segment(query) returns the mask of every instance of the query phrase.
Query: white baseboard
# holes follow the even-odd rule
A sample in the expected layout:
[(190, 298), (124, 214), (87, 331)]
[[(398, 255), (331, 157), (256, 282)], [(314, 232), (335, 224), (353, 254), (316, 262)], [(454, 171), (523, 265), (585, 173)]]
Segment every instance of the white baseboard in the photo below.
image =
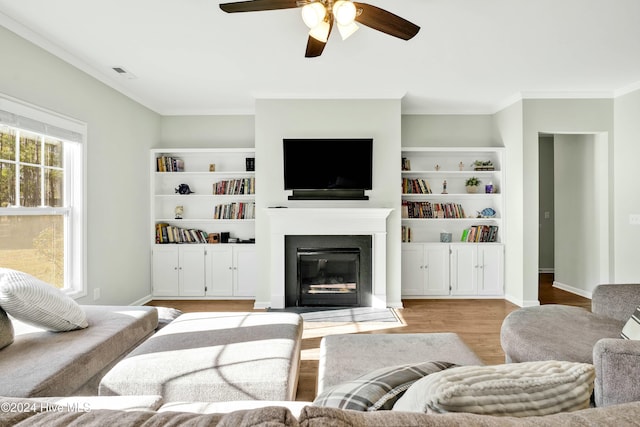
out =
[(548, 273), (553, 274), (555, 271), (555, 269), (553, 268), (539, 268), (539, 273)]
[(148, 295), (130, 304), (132, 306), (139, 306), (144, 305), (149, 302), (153, 299), (151, 295)]
[(506, 300), (520, 307), (526, 307), (539, 306), (540, 304), (539, 300), (525, 300), (518, 298), (513, 297), (512, 295), (506, 294), (505, 297)]
[(585, 298), (592, 299), (592, 292), (577, 288), (564, 284), (560, 282), (554, 281), (553, 283), (553, 287), (560, 289), (564, 291), (572, 293), (581, 296)]
[(267, 309), (271, 307), (271, 301), (263, 302), (265, 301), (257, 301), (257, 299), (254, 303), (254, 309)]

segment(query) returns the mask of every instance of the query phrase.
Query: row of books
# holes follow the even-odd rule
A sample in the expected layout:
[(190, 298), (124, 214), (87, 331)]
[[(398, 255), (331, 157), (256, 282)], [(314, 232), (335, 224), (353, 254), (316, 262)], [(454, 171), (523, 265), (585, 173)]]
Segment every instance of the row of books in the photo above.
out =
[(406, 226), (402, 226), (402, 241), (403, 243), (407, 243), (412, 241), (411, 234), (411, 228)]
[(184, 172), (184, 162), (182, 159), (166, 156), (161, 156), (156, 158), (157, 164), (157, 172)]
[(477, 225), (471, 227), (468, 229), (463, 230), (461, 237), (461, 242), (497, 242), (498, 238), (498, 226), (490, 225)]
[(426, 201), (420, 201), (416, 202), (408, 201), (402, 201), (402, 218), (465, 218), (464, 210), (462, 205), (454, 203), (434, 203)]
[(192, 229), (188, 229), (172, 226), (166, 223), (158, 223), (156, 226), (156, 243), (160, 244), (167, 243), (207, 243), (207, 233), (201, 230)]
[(255, 202), (233, 202), (235, 203), (215, 205), (214, 219), (255, 219)]
[(213, 194), (220, 195), (246, 195), (255, 194), (255, 177), (245, 178), (225, 180), (220, 181), (213, 184)]
[(432, 192), (429, 184), (427, 180), (420, 178), (415, 179), (403, 178), (402, 181), (402, 192), (406, 194), (431, 194)]

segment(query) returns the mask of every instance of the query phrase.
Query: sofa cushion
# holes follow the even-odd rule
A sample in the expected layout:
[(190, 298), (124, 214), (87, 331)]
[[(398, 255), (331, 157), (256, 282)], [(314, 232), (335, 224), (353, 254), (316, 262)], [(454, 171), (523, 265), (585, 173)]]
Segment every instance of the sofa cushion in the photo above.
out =
[(87, 327), (88, 325), (85, 313), (74, 300), (52, 285), (46, 283), (28, 274), (14, 270), (4, 268), (0, 270), (0, 306), (8, 313), (14, 317), (28, 323), (43, 327), (52, 331), (68, 331)]
[(446, 362), (425, 362), (417, 364), (406, 364), (378, 369), (352, 380), (334, 386), (326, 390), (316, 397), (313, 405), (324, 406), (363, 411), (390, 410), (394, 404), (411, 385), (419, 379), (433, 373), (438, 372), (457, 365)]
[(4, 310), (0, 307), (0, 349), (4, 348), (12, 343), (14, 339), (14, 331), (13, 326), (11, 321)]
[(629, 319), (623, 328), (621, 333), (621, 337), (625, 339), (636, 340), (640, 340), (640, 306), (638, 306), (633, 314)]
[[(63, 333), (50, 332), (19, 321), (14, 321), (15, 336), (14, 343), (0, 351), (0, 396), (28, 397), (45, 396), (67, 396), (77, 394), (79, 389), (83, 388), (83, 393), (97, 394), (97, 384), (100, 378), (93, 378), (102, 375), (143, 340), (153, 333), (157, 325), (157, 311), (152, 307), (112, 306), (88, 306), (81, 306), (86, 313), (90, 327)], [(89, 382), (94, 382), (92, 390), (86, 390), (84, 386)]]
[(444, 413), (449, 412), (469, 412), (483, 415), (538, 416), (582, 409), (589, 407), (595, 376), (595, 370), (592, 364), (554, 361), (540, 361), (487, 366), (461, 366), (433, 374), (414, 383), (397, 402), (393, 409), (399, 411)]

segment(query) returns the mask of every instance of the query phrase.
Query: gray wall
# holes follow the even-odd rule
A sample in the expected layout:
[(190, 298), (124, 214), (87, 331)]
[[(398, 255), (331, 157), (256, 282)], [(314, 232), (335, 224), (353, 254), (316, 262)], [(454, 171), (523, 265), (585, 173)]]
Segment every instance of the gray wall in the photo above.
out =
[(629, 225), (629, 214), (640, 214), (640, 198), (636, 178), (634, 174), (640, 166), (640, 89), (634, 92), (616, 98), (614, 105), (615, 141), (613, 149), (613, 161), (616, 167), (611, 169), (615, 187), (612, 204), (614, 211), (612, 218), (614, 242), (613, 251), (615, 255), (614, 275), (616, 283), (640, 283), (640, 274), (638, 250), (638, 242), (640, 242), (640, 225)]
[(601, 199), (607, 196), (607, 171), (606, 167), (607, 151), (606, 141), (599, 140), (597, 135), (570, 134), (556, 134), (554, 139), (555, 177), (554, 193), (555, 219), (555, 285), (583, 296), (590, 297), (594, 288), (609, 277), (610, 272), (606, 262), (608, 258), (608, 235), (602, 231), (608, 228), (607, 210), (602, 208)]
[[(88, 131), (86, 150), (87, 257), (87, 295), (77, 301), (84, 304), (127, 304), (141, 300), (150, 294), (150, 249), (148, 245), (149, 227), (149, 173), (147, 169), (149, 150), (159, 139), (160, 116), (2, 27), (0, 27), (0, 50), (4, 59), (0, 68), (0, 92), (15, 98), (87, 123)], [(92, 291), (100, 287), (101, 298), (94, 302)]]

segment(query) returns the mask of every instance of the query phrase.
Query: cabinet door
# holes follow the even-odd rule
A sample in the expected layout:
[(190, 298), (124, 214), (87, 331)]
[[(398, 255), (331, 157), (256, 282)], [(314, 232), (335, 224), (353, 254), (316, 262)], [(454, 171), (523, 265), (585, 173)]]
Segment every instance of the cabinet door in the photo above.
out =
[(217, 244), (219, 245), (209, 245), (207, 249), (207, 272), (209, 273), (207, 279), (207, 296), (233, 296), (233, 256), (232, 247), (225, 245)]
[(152, 267), (153, 295), (158, 296), (178, 296), (179, 292), (178, 283), (179, 283), (178, 262), (178, 248), (174, 245), (157, 245), (153, 247), (152, 258)]
[(180, 296), (203, 296), (205, 287), (205, 261), (204, 246), (200, 245), (183, 245), (179, 247), (179, 284)]
[(449, 270), (449, 245), (434, 244), (436, 245), (427, 244), (424, 249), (425, 257), (425, 264), (424, 268), (425, 276), (424, 295), (449, 295), (450, 291)]
[(503, 273), (504, 245), (478, 245), (478, 259), (480, 267), (479, 273), (478, 294), (483, 295), (504, 295), (503, 284)]
[(408, 296), (419, 295), (423, 295), (425, 278), (424, 268), (425, 264), (424, 249), (424, 245), (418, 244), (403, 244), (401, 258), (401, 293)]
[(451, 246), (452, 251), (450, 260), (451, 264), (450, 272), (451, 276), (451, 295), (468, 295), (470, 296), (477, 295), (477, 280), (479, 267), (477, 257), (477, 244), (458, 244)]
[(244, 296), (248, 297), (255, 296), (255, 292), (257, 279), (257, 259), (255, 247), (252, 245), (241, 246), (234, 247), (234, 272), (235, 276), (234, 291), (234, 296)]

